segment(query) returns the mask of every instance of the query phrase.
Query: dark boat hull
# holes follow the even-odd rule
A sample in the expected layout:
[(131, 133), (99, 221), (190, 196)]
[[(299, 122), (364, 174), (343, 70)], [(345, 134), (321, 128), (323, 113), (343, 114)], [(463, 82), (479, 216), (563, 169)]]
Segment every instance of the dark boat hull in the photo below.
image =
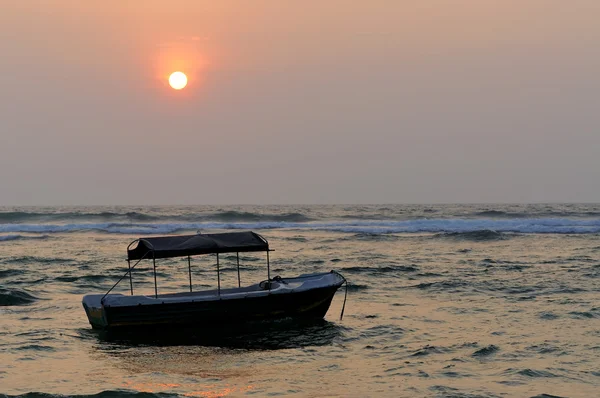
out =
[(318, 319), (324, 317), (339, 286), (329, 286), (305, 291), (286, 294), (271, 294), (266, 296), (179, 303), (170, 303), (146, 305), (103, 307), (105, 325), (91, 325), (96, 328), (107, 329), (148, 326), (195, 325), (208, 328), (217, 325), (258, 321), (268, 321), (286, 318), (305, 319)]

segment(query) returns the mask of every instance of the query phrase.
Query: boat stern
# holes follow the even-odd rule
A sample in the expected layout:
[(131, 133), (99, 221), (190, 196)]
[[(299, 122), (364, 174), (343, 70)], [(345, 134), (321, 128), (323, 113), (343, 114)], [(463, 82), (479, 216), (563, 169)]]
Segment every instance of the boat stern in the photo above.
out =
[(93, 294), (89, 295), (85, 295), (83, 298), (82, 303), (86, 313), (89, 321), (91, 325), (94, 329), (105, 329), (108, 325), (106, 318), (104, 309), (101, 302), (102, 298), (105, 295), (99, 294)]

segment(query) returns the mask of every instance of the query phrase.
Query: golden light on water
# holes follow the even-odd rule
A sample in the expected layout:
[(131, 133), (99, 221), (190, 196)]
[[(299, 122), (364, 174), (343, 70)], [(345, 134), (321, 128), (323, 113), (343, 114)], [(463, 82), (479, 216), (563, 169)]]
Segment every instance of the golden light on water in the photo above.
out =
[(169, 77), (169, 84), (173, 89), (180, 90), (184, 88), (187, 84), (188, 80), (186, 75), (182, 72), (178, 71), (172, 73)]

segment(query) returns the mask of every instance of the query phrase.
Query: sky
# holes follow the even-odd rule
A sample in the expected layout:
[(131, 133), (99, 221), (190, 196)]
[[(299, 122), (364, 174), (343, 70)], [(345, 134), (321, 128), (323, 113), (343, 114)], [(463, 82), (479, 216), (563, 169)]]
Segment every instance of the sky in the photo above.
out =
[[(276, 204), (582, 202), (600, 202), (600, 2), (596, 0), (428, 0), (358, 0), (284, 1), (276, 0), (74, 1), (3, 0), (0, 22), (0, 205)], [(178, 91), (168, 87), (168, 75), (178, 69), (188, 75), (188, 86)]]

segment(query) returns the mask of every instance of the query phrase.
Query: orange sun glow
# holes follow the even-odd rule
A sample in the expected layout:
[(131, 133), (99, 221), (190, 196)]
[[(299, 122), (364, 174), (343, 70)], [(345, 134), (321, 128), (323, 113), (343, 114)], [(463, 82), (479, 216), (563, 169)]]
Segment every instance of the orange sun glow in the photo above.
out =
[(179, 90), (183, 89), (187, 84), (188, 79), (186, 75), (182, 72), (178, 71), (172, 73), (169, 77), (169, 82), (170, 86), (174, 89)]

